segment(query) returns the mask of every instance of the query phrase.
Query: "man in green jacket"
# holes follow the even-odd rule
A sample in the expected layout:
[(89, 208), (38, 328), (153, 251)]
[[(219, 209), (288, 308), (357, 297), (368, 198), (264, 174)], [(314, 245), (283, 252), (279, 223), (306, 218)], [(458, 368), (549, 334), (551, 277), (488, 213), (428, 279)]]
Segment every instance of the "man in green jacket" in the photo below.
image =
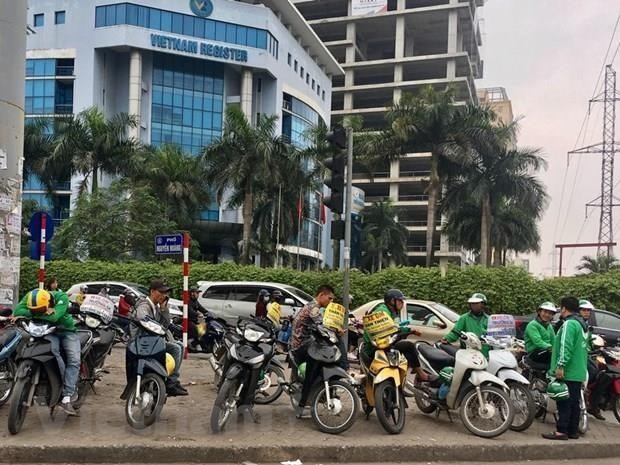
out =
[(76, 389), (81, 361), (81, 348), (79, 338), (75, 331), (75, 323), (72, 317), (68, 312), (69, 299), (65, 293), (59, 290), (50, 292), (42, 289), (34, 289), (26, 294), (14, 311), (14, 318), (24, 318), (44, 321), (57, 326), (57, 331), (48, 337), (57, 337), (64, 350), (65, 354), (65, 362), (64, 383), (60, 408), (65, 411), (67, 415), (74, 416), (78, 415), (71, 402), (72, 396), (76, 393)]
[(537, 310), (537, 316), (534, 320), (530, 321), (526, 327), (524, 336), (525, 348), (529, 358), (534, 362), (542, 364), (549, 365), (551, 360), (551, 351), (555, 335), (553, 327), (550, 323), (558, 310), (552, 302), (544, 302)]
[(547, 439), (558, 440), (579, 439), (578, 429), (579, 425), (581, 388), (583, 382), (587, 380), (587, 359), (588, 355), (587, 346), (588, 327), (579, 313), (579, 301), (574, 297), (564, 297), (561, 302), (561, 314), (564, 319), (564, 323), (555, 337), (553, 345), (550, 373), (555, 379), (564, 381), (568, 388), (569, 395), (568, 399), (557, 401), (558, 413), (558, 418), (555, 432), (541, 435)]
[[(450, 343), (456, 342), (459, 338), (461, 332), (470, 332), (480, 337), (486, 334), (488, 326), (489, 315), (485, 312), (486, 308), (487, 299), (485, 295), (481, 293), (475, 293), (468, 299), (469, 309), (470, 311), (460, 316), (452, 330), (445, 337), (441, 342)], [(483, 343), (482, 350), (483, 354), (488, 358), (489, 347)]]
[[(384, 303), (378, 305), (369, 311), (366, 316), (382, 313), (388, 316), (392, 321), (394, 334), (397, 332), (403, 335), (413, 334), (418, 336), (422, 335), (419, 331), (408, 327), (408, 321), (400, 321), (400, 313), (405, 303), (405, 296), (399, 289), (389, 289), (384, 296)], [(393, 347), (404, 355), (408, 362), (408, 366), (415, 371), (418, 380), (425, 381), (430, 381), (434, 379), (421, 368), (414, 343), (405, 339), (396, 342)], [(365, 325), (363, 334), (364, 344), (364, 350), (361, 354), (365, 364), (370, 365), (374, 357), (375, 348), (372, 343), (372, 337)]]

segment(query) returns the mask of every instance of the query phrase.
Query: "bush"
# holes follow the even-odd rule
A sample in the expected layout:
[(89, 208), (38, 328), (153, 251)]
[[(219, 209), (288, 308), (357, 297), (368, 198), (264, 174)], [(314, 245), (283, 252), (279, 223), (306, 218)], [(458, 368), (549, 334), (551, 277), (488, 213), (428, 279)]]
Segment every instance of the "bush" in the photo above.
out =
[[(381, 298), (388, 288), (399, 288), (407, 295), (417, 298), (441, 302), (458, 311), (465, 310), (467, 297), (476, 291), (486, 293), (491, 311), (518, 314), (531, 313), (542, 301), (551, 300), (558, 304), (561, 297), (571, 294), (579, 298), (588, 298), (599, 308), (615, 311), (620, 307), (620, 270), (598, 275), (537, 280), (520, 268), (484, 268), (480, 267), (450, 268), (442, 278), (440, 268), (402, 267), (393, 267), (374, 274), (366, 274), (356, 270), (351, 271), (351, 290), (354, 308), (370, 300)], [(55, 260), (47, 263), (47, 275), (57, 276), (62, 288), (67, 289), (77, 282), (100, 280), (115, 280), (148, 284), (153, 277), (162, 277), (174, 288), (173, 293), (178, 298), (182, 287), (181, 264), (170, 260), (155, 262), (110, 262), (92, 261), (80, 262)], [(342, 293), (342, 273), (334, 271), (322, 271), (300, 272), (285, 268), (261, 268), (227, 263), (214, 265), (203, 262), (192, 263), (190, 282), (194, 283), (199, 280), (212, 281), (234, 280), (243, 281), (268, 281), (288, 284), (299, 288), (312, 295), (319, 284), (328, 283), (335, 287), (338, 296)], [(38, 262), (23, 259), (21, 273), (21, 296), (37, 285)]]

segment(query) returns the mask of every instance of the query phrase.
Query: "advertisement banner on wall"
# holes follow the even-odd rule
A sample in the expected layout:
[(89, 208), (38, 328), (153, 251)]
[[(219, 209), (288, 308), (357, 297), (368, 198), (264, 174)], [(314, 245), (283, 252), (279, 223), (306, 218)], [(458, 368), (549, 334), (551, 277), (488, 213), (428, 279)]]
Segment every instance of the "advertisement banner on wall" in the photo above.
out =
[(376, 14), (380, 13), (387, 12), (387, 0), (352, 0), (352, 16), (358, 16)]

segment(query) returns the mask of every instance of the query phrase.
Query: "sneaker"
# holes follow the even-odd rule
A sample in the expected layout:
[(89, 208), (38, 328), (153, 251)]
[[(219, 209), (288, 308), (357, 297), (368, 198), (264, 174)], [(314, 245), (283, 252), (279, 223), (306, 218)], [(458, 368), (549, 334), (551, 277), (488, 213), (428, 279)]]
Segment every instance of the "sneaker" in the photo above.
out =
[(594, 417), (599, 420), (604, 421), (606, 420), (599, 409), (595, 410), (588, 410), (588, 413)]
[(79, 416), (78, 412), (76, 411), (70, 402), (62, 402), (59, 404), (59, 408), (63, 410), (68, 416)]
[(169, 397), (182, 396), (187, 396), (189, 392), (185, 389), (179, 384), (173, 384), (168, 386), (167, 387), (166, 392)]

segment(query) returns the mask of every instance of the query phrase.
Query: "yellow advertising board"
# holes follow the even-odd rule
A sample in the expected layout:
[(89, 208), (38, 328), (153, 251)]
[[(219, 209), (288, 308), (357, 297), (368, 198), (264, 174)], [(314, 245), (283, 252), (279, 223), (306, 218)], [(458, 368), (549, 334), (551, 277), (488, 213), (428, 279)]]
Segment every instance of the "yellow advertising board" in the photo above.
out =
[(281, 314), (281, 309), (280, 304), (276, 302), (271, 302), (273, 303), (268, 304), (267, 313), (267, 318), (276, 326), (280, 324)]
[(390, 316), (383, 312), (375, 312), (377, 313), (372, 313), (363, 317), (363, 323), (365, 331), (366, 331), (371, 339), (376, 341), (398, 332), (398, 328)]
[(325, 327), (340, 331), (344, 331), (344, 326), (346, 310), (342, 305), (332, 302), (326, 306), (323, 316), (323, 324)]

